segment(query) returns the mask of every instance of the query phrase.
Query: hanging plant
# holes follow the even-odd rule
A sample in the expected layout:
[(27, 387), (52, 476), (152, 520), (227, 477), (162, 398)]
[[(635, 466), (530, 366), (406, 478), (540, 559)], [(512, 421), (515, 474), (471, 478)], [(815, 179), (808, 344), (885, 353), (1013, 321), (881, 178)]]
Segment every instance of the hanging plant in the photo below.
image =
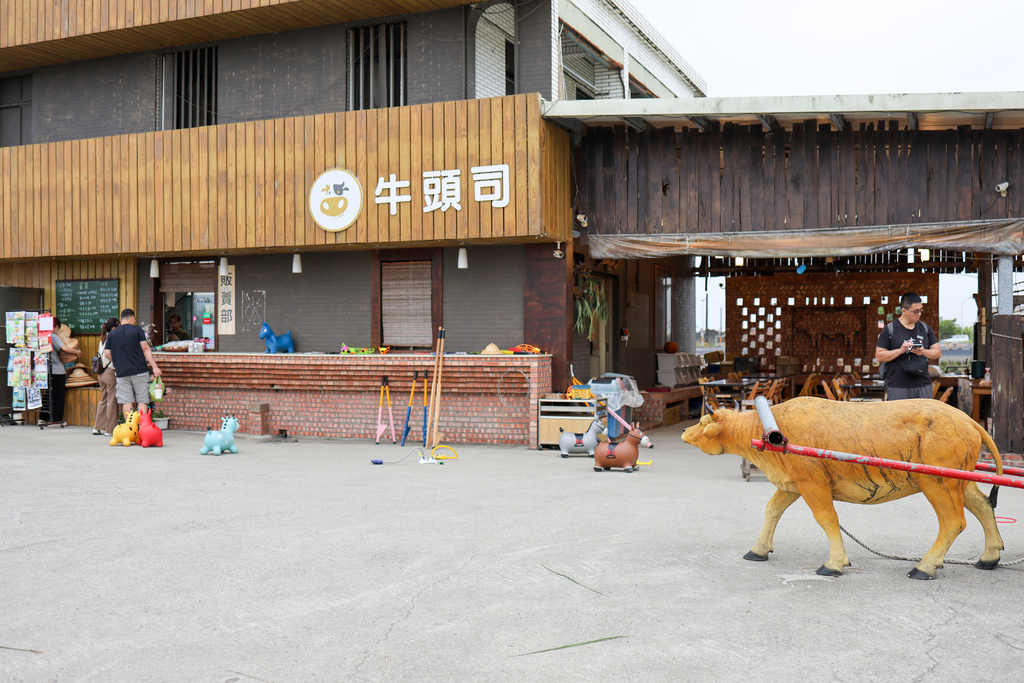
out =
[(598, 281), (585, 264), (575, 264), (574, 269), (574, 286), (573, 290), (575, 314), (574, 331), (592, 340), (594, 321), (606, 322), (608, 317), (607, 301)]

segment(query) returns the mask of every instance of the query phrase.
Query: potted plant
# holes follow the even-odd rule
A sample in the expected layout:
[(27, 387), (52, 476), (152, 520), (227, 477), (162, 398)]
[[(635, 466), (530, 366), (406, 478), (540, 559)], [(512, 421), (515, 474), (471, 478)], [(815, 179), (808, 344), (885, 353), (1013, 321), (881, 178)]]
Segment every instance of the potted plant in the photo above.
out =
[(605, 322), (608, 316), (607, 302), (602, 287), (585, 263), (576, 263), (574, 267), (574, 284), (573, 291), (575, 314), (574, 330), (579, 334), (592, 338), (594, 324), (597, 320)]
[(166, 430), (168, 427), (170, 417), (159, 410), (155, 410), (152, 416), (153, 424), (162, 430)]

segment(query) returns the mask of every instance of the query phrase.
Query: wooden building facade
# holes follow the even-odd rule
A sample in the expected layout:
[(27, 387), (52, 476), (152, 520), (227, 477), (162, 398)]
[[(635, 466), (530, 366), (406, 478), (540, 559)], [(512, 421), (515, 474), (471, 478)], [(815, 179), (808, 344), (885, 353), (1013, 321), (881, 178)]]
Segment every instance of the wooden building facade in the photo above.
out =
[[(727, 354), (759, 357), (769, 369), (777, 356), (798, 357), (804, 369), (870, 371), (878, 329), (898, 315), (899, 294), (915, 290), (927, 297), (925, 322), (938, 329), (938, 274), (957, 272), (979, 272), (979, 358), (988, 362), (1020, 356), (1020, 319), (1009, 310), (993, 309), (991, 279), (997, 260), (1002, 270), (1021, 269), (1024, 236), (1024, 97), (1019, 92), (953, 95), (711, 99), (682, 103), (550, 103), (544, 114), (575, 132), (574, 171), (581, 180), (578, 207), (589, 223), (581, 228), (581, 247), (598, 267), (625, 259), (693, 259), (676, 265), (687, 276), (725, 275)], [(1024, 448), (1024, 367), (1002, 372), (994, 391), (994, 412), (1005, 416), (997, 428), (997, 443), (1015, 453)], [(638, 281), (627, 285), (624, 300), (642, 291)], [(1010, 334), (992, 334), (1001, 325), (1018, 331)], [(646, 318), (654, 323), (659, 312), (651, 309)]]

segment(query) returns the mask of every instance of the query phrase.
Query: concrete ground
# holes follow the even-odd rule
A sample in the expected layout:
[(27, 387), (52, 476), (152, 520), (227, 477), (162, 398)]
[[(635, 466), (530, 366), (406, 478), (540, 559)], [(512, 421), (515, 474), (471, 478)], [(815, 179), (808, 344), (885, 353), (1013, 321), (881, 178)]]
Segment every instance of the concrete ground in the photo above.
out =
[[(814, 574), (829, 554), (826, 538), (801, 501), (788, 510), (776, 534), (775, 553), (766, 564), (743, 561), (759, 530), (772, 484), (741, 479), (738, 456), (707, 456), (681, 442), (679, 424), (650, 433), (656, 447), (642, 455), (653, 462), (636, 473), (594, 472), (588, 458), (561, 459), (557, 452), (480, 446), (458, 447), (458, 460), (421, 465), (416, 454), (397, 464), (373, 466), (370, 458), (397, 460), (409, 449), (351, 441), (262, 442), (240, 437), (238, 455), (200, 456), (203, 434), (168, 430), (164, 448), (112, 447), (85, 428), (0, 427), (0, 681), (821, 681), (1017, 680), (1024, 664), (1024, 616), (1019, 603), (1024, 564), (988, 571), (948, 564), (933, 582), (905, 578), (914, 563), (878, 558), (848, 540), (853, 567), (836, 579)], [(920, 556), (934, 541), (937, 520), (923, 496), (916, 496), (880, 506), (838, 505), (843, 525), (868, 544), (890, 554)], [(1022, 521), (1001, 524), (1008, 561), (1024, 555), (1024, 491), (1003, 489), (998, 514)], [(968, 525), (948, 557), (971, 558), (983, 548), (980, 525), (968, 514)]]

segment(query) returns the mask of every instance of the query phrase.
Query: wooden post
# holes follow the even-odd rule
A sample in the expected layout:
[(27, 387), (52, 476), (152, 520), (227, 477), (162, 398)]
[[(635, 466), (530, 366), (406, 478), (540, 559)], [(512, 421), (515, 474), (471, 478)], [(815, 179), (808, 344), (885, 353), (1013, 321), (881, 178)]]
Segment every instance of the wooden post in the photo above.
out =
[(1022, 327), (1020, 318), (1014, 315), (993, 315), (991, 319), (991, 359), (989, 363), (992, 379), (991, 414), (993, 418), (994, 431), (993, 438), (1001, 453), (1024, 453), (1024, 372), (1024, 348), (1022, 344)]

